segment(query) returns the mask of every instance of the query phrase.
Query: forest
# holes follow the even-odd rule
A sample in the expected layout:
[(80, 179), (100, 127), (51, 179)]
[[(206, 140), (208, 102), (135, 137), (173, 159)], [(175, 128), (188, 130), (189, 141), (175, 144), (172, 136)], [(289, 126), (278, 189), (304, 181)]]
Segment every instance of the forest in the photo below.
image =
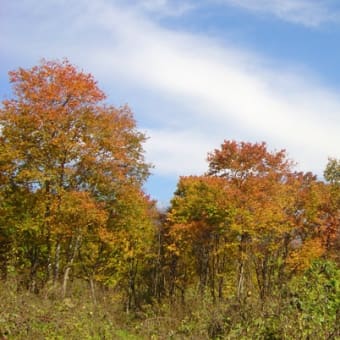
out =
[(11, 98), (3, 99), (0, 112), (0, 339), (340, 339), (340, 159), (330, 157), (321, 178), (310, 172), (299, 172), (285, 150), (269, 150), (265, 142), (253, 143), (226, 139), (207, 155), (207, 172), (202, 175), (180, 177), (168, 210), (160, 210), (143, 188), (152, 168), (146, 161), (143, 144), (148, 137), (139, 131), (131, 109), (126, 105), (118, 108), (106, 103), (106, 96), (92, 76), (80, 70), (65, 59), (61, 61), (42, 60), (38, 66), (8, 72), (13, 91)]

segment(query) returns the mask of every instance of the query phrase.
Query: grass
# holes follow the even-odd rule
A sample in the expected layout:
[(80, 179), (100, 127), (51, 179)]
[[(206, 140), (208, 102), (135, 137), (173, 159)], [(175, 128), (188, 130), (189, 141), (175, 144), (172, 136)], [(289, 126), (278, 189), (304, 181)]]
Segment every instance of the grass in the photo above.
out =
[(235, 299), (231, 298), (215, 303), (209, 295), (203, 296), (192, 290), (187, 291), (185, 305), (180, 298), (171, 301), (166, 299), (161, 303), (143, 305), (138, 311), (127, 313), (124, 308), (123, 298), (120, 292), (108, 289), (96, 290), (96, 303), (93, 302), (90, 289), (84, 282), (75, 281), (71, 284), (68, 297), (62, 299), (59, 287), (50, 287), (36, 294), (18, 288), (15, 280), (0, 283), (0, 340), (21, 339), (25, 340), (56, 339), (76, 340), (97, 339), (139, 340), (186, 339), (202, 340), (207, 339), (272, 339), (340, 339), (339, 319), (340, 309), (337, 286), (325, 289), (323, 281), (317, 290), (319, 298), (327, 299), (327, 304), (317, 302), (314, 295), (315, 285), (310, 289), (301, 281), (295, 289), (295, 295), (288, 294), (286, 298), (272, 296), (265, 304), (261, 303), (254, 297), (250, 297), (241, 303)]

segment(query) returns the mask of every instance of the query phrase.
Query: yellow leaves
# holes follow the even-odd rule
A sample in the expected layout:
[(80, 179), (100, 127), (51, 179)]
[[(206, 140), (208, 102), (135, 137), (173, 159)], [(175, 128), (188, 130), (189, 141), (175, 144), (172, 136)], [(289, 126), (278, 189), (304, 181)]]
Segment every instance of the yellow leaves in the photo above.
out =
[[(241, 269), (239, 283), (243, 285), (243, 275), (248, 275), (248, 279), (256, 277), (260, 290), (267, 285), (270, 280), (276, 281), (275, 275), (284, 268), (287, 260), (289, 268), (301, 270), (309, 266), (310, 261), (325, 254), (324, 244), (330, 244), (332, 239), (329, 235), (331, 224), (329, 200), (329, 188), (317, 181), (316, 177), (310, 173), (296, 173), (291, 171), (292, 162), (286, 158), (285, 150), (277, 152), (268, 152), (265, 143), (255, 144), (241, 142), (225, 141), (220, 148), (207, 156), (210, 163), (209, 175), (184, 177), (180, 179), (167, 219), (169, 225), (167, 253), (178, 257), (177, 261), (187, 270), (193, 270), (200, 279), (206, 275), (214, 275), (217, 279), (216, 268), (220, 269), (217, 264), (225, 266), (227, 261), (238, 263)], [(287, 245), (288, 239), (294, 235), (302, 235), (306, 239), (296, 248)]]
[(100, 228), (99, 226), (98, 233), (99, 239), (104, 243), (108, 244), (110, 247), (114, 247), (118, 241), (119, 238), (118, 237), (117, 233), (115, 233), (111, 231), (105, 226), (101, 226)]
[(167, 249), (169, 252), (170, 253), (175, 255), (178, 256), (180, 255), (180, 252), (177, 246), (173, 243), (169, 245), (168, 244)]
[(27, 218), (20, 223), (20, 231), (27, 232), (32, 233), (30, 232), (38, 233), (40, 229), (41, 225), (39, 220), (32, 218)]
[(126, 276), (131, 264), (138, 259), (147, 262), (150, 257), (155, 230), (156, 206), (142, 191), (142, 186), (149, 173), (149, 165), (145, 162), (142, 144), (147, 138), (136, 129), (136, 123), (128, 106), (117, 108), (101, 103), (105, 96), (91, 75), (80, 71), (66, 60), (60, 62), (43, 60), (40, 64), (29, 69), (20, 69), (10, 73), (14, 94), (12, 99), (4, 101), (0, 113), (1, 136), (0, 141), (0, 182), (2, 193), (8, 194), (5, 220), (10, 220), (18, 234), (18, 241), (23, 249), (34, 249), (40, 258), (34, 259), (50, 279), (53, 271), (56, 277), (72, 263), (72, 270), (88, 277), (92, 276), (103, 282), (117, 282)]
[(230, 230), (234, 231), (235, 232), (239, 235), (241, 235), (244, 227), (244, 225), (240, 223), (231, 223), (230, 226)]
[(64, 228), (70, 229), (71, 232), (73, 228), (85, 230), (89, 227), (93, 227), (98, 228), (105, 225), (107, 220), (108, 216), (105, 210), (96, 202), (90, 197), (89, 193), (85, 192), (64, 192), (63, 195), (58, 197), (58, 203), (56, 221), (64, 226)]
[(190, 221), (204, 221), (208, 224), (220, 225), (226, 213), (225, 205), (227, 198), (225, 189), (226, 183), (225, 179), (208, 177), (204, 176), (198, 177), (191, 176), (193, 177), (182, 177), (179, 182), (177, 191), (173, 200), (172, 201), (172, 208), (167, 217), (169, 222), (177, 224), (178, 223), (190, 223)]
[(292, 251), (287, 261), (288, 268), (292, 270), (302, 271), (308, 268), (313, 260), (321, 257), (325, 252), (324, 246), (323, 246), (321, 238), (312, 238), (314, 239), (309, 239), (302, 242), (301, 246), (299, 246), (296, 250)]

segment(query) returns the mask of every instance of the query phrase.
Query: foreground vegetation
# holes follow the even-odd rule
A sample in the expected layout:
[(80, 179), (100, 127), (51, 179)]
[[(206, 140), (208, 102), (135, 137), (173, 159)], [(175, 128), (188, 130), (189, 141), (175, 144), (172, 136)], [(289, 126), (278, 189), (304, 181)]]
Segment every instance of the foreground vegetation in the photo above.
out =
[(322, 181), (311, 173), (296, 172), (285, 151), (268, 151), (266, 143), (224, 141), (220, 148), (208, 154), (208, 172), (200, 176), (181, 177), (168, 211), (158, 212), (155, 203), (143, 192), (143, 185), (149, 174), (150, 165), (144, 161), (143, 141), (147, 138), (138, 131), (131, 110), (126, 106), (117, 109), (103, 102), (105, 96), (91, 76), (79, 71), (66, 60), (62, 62), (43, 62), (37, 67), (9, 72), (14, 91), (12, 99), (3, 100), (0, 115), (0, 336), (5, 339), (170, 339), (335, 339), (340, 338), (340, 160), (329, 158)]
[(220, 338), (235, 339), (340, 339), (340, 271), (333, 263), (326, 261), (316, 261), (305, 273), (291, 281), (278, 295), (272, 296), (266, 303), (261, 303), (255, 298), (249, 295), (245, 301), (239, 301), (234, 298), (229, 298), (215, 303), (209, 295), (198, 295), (194, 290), (187, 293), (185, 301), (169, 300), (142, 306), (138, 311), (127, 313), (121, 309), (120, 298), (114, 291), (104, 290), (98, 294), (96, 303), (92, 298), (91, 291), (80, 282), (73, 282), (69, 297), (60, 300), (56, 288), (47, 289), (38, 295), (25, 291), (18, 291), (14, 280), (1, 284), (0, 336), (4, 339), (171, 339), (216, 339)]

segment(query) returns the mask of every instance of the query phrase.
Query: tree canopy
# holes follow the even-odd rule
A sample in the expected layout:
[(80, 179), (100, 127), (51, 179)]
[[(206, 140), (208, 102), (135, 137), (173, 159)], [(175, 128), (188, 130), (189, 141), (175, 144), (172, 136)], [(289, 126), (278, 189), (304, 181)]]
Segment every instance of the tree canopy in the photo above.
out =
[[(262, 339), (301, 338), (335, 338), (339, 333), (340, 196), (339, 174), (340, 160), (330, 157), (322, 181), (310, 172), (296, 172), (285, 150), (270, 151), (266, 143), (227, 140), (207, 155), (208, 169), (204, 175), (180, 177), (168, 210), (161, 212), (142, 188), (150, 173), (150, 165), (145, 161), (143, 145), (147, 137), (138, 130), (131, 109), (126, 105), (118, 108), (106, 103), (106, 97), (92, 76), (78, 69), (67, 60), (59, 61), (44, 61), (29, 69), (20, 68), (9, 73), (13, 91), (12, 97), (3, 101), (0, 112), (0, 282), (15, 282), (16, 291), (27, 290), (32, 293), (57, 296), (64, 300), (71, 296), (73, 282), (88, 285), (92, 303), (96, 305), (99, 298), (111, 304), (119, 301), (127, 313), (134, 312), (137, 319), (147, 316), (144, 321), (157, 320), (157, 328), (165, 320), (176, 320), (182, 315), (176, 332), (172, 330), (160, 338), (195, 334), (197, 338), (257, 338)], [(0, 313), (0, 338), (4, 335), (1, 322), (8, 317)], [(147, 338), (155, 337), (150, 332)]]
[[(22, 268), (31, 289), (37, 289), (50, 280), (57, 281), (60, 275), (64, 274), (64, 293), (71, 268), (78, 271), (78, 275), (93, 279), (97, 273), (106, 270), (97, 263), (102, 262), (105, 253), (113, 257), (119, 246), (106, 236), (112, 233), (111, 238), (118, 238), (120, 242), (129, 242), (132, 234), (138, 244), (138, 228), (142, 234), (145, 228), (152, 228), (151, 218), (147, 219), (153, 203), (142, 193), (142, 186), (149, 173), (149, 165), (145, 162), (142, 144), (146, 139), (145, 135), (138, 131), (131, 111), (128, 106), (117, 108), (104, 104), (105, 96), (91, 75), (82, 72), (65, 60), (61, 61), (43, 61), (37, 66), (10, 72), (10, 80), (13, 86), (13, 98), (4, 101), (0, 113), (1, 136), (0, 141), (0, 159), (1, 179), (0, 186), (2, 218), (1, 231), (8, 252), (1, 268), (5, 276), (11, 262)], [(138, 220), (138, 224), (130, 222), (132, 214)], [(14, 262), (19, 255), (20, 263)], [(108, 263), (114, 261), (107, 258)]]

